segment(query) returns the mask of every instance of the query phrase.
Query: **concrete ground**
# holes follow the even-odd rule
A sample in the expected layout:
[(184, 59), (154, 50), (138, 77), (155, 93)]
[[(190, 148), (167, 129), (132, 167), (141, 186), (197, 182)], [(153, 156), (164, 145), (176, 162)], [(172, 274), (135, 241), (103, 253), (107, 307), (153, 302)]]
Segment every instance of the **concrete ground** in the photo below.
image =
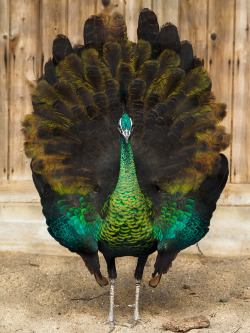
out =
[[(109, 332), (109, 327), (102, 324), (107, 318), (109, 306), (109, 287), (100, 288), (87, 270), (79, 257), (75, 255), (65, 256), (47, 255), (0, 251), (0, 333), (66, 333)], [(114, 332), (126, 333), (131, 332), (163, 332), (162, 325), (165, 321), (187, 317), (203, 315), (209, 319), (210, 327), (189, 331), (207, 333), (250, 333), (250, 256), (216, 258), (199, 255), (179, 254), (168, 274), (163, 276), (161, 283), (156, 289), (151, 289), (148, 285), (148, 281), (152, 272), (155, 255), (151, 256), (145, 269), (144, 277), (141, 290), (140, 307), (141, 317), (147, 327), (138, 326), (133, 329), (118, 325)], [(133, 275), (136, 263), (135, 258), (118, 258), (117, 263), (118, 276), (115, 293), (115, 316), (123, 325), (132, 317), (135, 286)], [(105, 262), (101, 256), (101, 263), (102, 271), (106, 274)]]

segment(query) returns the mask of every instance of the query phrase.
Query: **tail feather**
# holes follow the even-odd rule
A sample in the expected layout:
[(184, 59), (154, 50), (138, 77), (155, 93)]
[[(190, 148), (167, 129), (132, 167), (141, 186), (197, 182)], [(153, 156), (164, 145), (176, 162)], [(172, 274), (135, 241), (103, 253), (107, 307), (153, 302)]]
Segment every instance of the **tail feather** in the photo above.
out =
[(53, 85), (58, 82), (58, 79), (56, 75), (55, 69), (55, 65), (52, 59), (49, 59), (47, 63), (46, 63), (44, 67), (45, 73), (45, 77), (47, 82), (51, 85)]
[(141, 12), (139, 16), (137, 32), (138, 40), (142, 39), (143, 40), (149, 42), (151, 46), (153, 58), (157, 57), (159, 54), (159, 26), (158, 22), (157, 17), (153, 11), (147, 8), (144, 8)]
[(140, 39), (136, 45), (135, 48), (134, 54), (135, 60), (134, 59), (135, 63), (134, 66), (136, 71), (139, 71), (146, 61), (150, 60), (151, 56), (151, 48), (149, 43), (144, 40)]
[(181, 44), (180, 43), (180, 39), (178, 33), (177, 27), (170, 23), (165, 23), (167, 24), (163, 25), (159, 33), (159, 41), (160, 47), (162, 51), (166, 49), (174, 50), (175, 52), (179, 52)]
[(188, 41), (182, 41), (180, 45), (180, 68), (181, 68), (187, 72), (191, 70), (193, 66), (194, 58), (193, 52), (193, 48), (190, 42)]
[(72, 46), (68, 38), (62, 34), (57, 36), (53, 43), (52, 51), (53, 53), (53, 59), (56, 64), (60, 63), (61, 59), (62, 60), (73, 52)]
[(80, 104), (80, 100), (73, 86), (67, 81), (63, 79), (54, 84), (54, 88), (56, 89), (58, 96), (58, 98), (62, 99), (72, 107), (75, 105), (76, 105)]
[[(218, 153), (229, 145), (229, 138), (224, 129), (217, 124), (226, 116), (225, 104), (217, 103), (211, 89), (211, 81), (200, 60), (194, 57), (192, 46), (188, 41), (180, 42), (177, 28), (170, 23), (165, 24), (160, 30), (155, 12), (145, 8), (139, 16), (138, 27), (138, 43), (133, 43), (127, 39), (127, 32), (125, 22), (121, 15), (117, 13), (110, 15), (103, 14), (92, 16), (84, 23), (84, 38), (85, 44), (72, 47), (67, 37), (60, 35), (53, 42), (53, 59), (48, 61), (45, 66), (45, 76), (40, 79), (32, 97), (34, 113), (27, 116), (23, 123), (26, 139), (25, 148), (27, 155), (33, 158), (32, 164), (34, 171), (43, 175), (53, 188), (61, 193), (85, 193), (98, 187), (101, 193), (109, 195), (114, 188), (119, 172), (119, 160), (120, 156), (118, 122), (123, 112), (128, 112), (134, 123), (132, 143), (138, 178), (142, 189), (153, 188), (156, 183), (158, 189), (168, 190), (173, 193), (180, 188), (188, 190), (197, 188), (208, 175), (212, 176), (218, 167)], [(108, 183), (111, 173), (113, 181)], [(190, 179), (194, 184), (190, 188)], [(63, 144), (57, 145), (59, 139)]]
[(103, 46), (105, 42), (112, 41), (116, 41), (121, 42), (127, 40), (127, 30), (125, 22), (121, 14), (115, 13), (111, 16), (107, 16), (102, 14), (98, 15), (94, 15), (87, 19), (84, 26), (84, 43), (87, 47), (96, 49), (102, 54), (103, 50)]
[(105, 44), (103, 48), (103, 56), (105, 60), (106, 65), (107, 64), (110, 71), (112, 75), (112, 78), (115, 78), (117, 74), (117, 70), (119, 65), (120, 65), (122, 58), (121, 51), (121, 47), (119, 43), (111, 43), (109, 42)]
[(61, 61), (56, 67), (56, 74), (60, 82), (61, 79), (66, 80), (76, 88), (74, 89), (76, 89), (82, 85), (84, 85), (86, 79), (85, 77), (87, 70), (85, 70), (89, 67), (85, 68), (84, 68), (80, 59), (76, 54), (72, 53), (71, 54)]

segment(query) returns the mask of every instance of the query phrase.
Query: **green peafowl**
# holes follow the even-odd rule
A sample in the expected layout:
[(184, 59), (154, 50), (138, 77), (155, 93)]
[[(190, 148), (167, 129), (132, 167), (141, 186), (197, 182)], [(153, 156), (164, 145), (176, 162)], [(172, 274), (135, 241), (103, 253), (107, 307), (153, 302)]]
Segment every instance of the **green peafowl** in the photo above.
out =
[(138, 308), (140, 284), (148, 256), (158, 250), (153, 275), (148, 285), (156, 287), (180, 251), (197, 242), (208, 232), (210, 220), (216, 207), (216, 203), (226, 183), (228, 175), (228, 161), (220, 152), (228, 147), (230, 140), (229, 136), (219, 124), (226, 114), (226, 106), (216, 102), (211, 89), (211, 81), (199, 58), (194, 57), (191, 44), (187, 41), (180, 42), (177, 28), (168, 22), (160, 30), (155, 12), (143, 8), (138, 21), (138, 43), (132, 43), (127, 37), (125, 21), (119, 13), (104, 12), (90, 17), (84, 24), (84, 45), (71, 46), (69, 39), (63, 35), (58, 35), (53, 44), (53, 57), (45, 65), (45, 73), (39, 80), (32, 98), (34, 112), (26, 116), (23, 122), (26, 155), (31, 158), (31, 167), (35, 186), (39, 193), (49, 232), (61, 245), (80, 255), (89, 271), (101, 287), (107, 285), (109, 281), (101, 274), (98, 254), (99, 250), (106, 260), (110, 284), (110, 310), (108, 320), (112, 331), (115, 327), (114, 310), (114, 288), (116, 276), (115, 258), (125, 256), (139, 257), (134, 275), (136, 282), (136, 295), (133, 325), (141, 322)]

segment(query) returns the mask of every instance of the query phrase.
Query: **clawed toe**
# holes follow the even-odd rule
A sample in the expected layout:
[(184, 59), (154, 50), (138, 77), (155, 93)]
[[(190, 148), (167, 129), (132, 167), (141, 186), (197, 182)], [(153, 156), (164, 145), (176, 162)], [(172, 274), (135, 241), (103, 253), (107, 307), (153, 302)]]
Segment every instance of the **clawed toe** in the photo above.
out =
[(107, 325), (110, 324), (110, 328), (109, 333), (113, 332), (115, 328), (115, 325), (119, 324), (117, 323), (119, 322), (115, 319), (111, 320), (109, 319), (103, 323), (105, 324), (103, 325)]
[(134, 328), (136, 326), (140, 324), (141, 325), (144, 327), (146, 326), (142, 320), (138, 317), (137, 319), (133, 318), (129, 321), (130, 326), (131, 324), (130, 328)]
[(105, 325), (110, 324), (110, 329), (108, 333), (110, 333), (114, 331), (115, 327), (115, 326), (119, 326), (128, 327), (128, 326), (124, 324), (120, 324), (119, 321), (118, 322), (115, 318), (112, 320), (108, 318), (108, 320), (104, 322)]

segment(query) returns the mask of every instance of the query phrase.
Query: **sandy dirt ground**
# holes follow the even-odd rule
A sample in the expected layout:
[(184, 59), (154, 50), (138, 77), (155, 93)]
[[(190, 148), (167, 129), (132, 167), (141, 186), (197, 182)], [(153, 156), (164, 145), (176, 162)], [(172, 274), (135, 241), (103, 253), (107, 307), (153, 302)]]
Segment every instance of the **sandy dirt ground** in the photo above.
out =
[[(39, 255), (9, 252), (0, 252), (0, 333), (62, 333), (109, 332), (109, 327), (102, 324), (107, 318), (109, 306), (109, 287), (100, 288), (77, 256), (59, 256)], [(163, 276), (161, 283), (156, 289), (151, 289), (148, 285), (148, 281), (152, 272), (155, 255), (151, 256), (145, 269), (141, 291), (140, 306), (141, 317), (147, 327), (139, 326), (132, 329), (128, 327), (118, 326), (114, 332), (163, 332), (162, 325), (166, 320), (176, 319), (193, 316), (204, 315), (210, 320), (210, 328), (196, 329), (189, 332), (240, 333), (250, 333), (250, 257), (232, 258), (215, 258), (185, 254), (178, 256), (168, 274)], [(117, 259), (117, 269), (118, 275), (115, 293), (115, 317), (124, 325), (132, 317), (133, 311), (135, 284), (133, 277), (136, 259), (131, 257)], [(106, 274), (105, 262), (101, 257), (102, 272)]]

